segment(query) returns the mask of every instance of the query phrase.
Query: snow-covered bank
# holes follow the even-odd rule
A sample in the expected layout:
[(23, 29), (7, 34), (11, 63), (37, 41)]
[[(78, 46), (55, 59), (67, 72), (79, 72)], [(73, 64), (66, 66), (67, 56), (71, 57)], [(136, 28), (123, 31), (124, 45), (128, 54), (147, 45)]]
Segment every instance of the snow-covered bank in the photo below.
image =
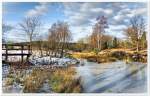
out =
[(61, 66), (63, 67), (64, 66), (75, 64), (77, 64), (78, 60), (74, 59), (67, 58), (63, 57), (65, 58), (60, 58), (45, 56), (47, 57), (39, 57), (41, 58), (35, 57), (33, 58), (28, 61), (35, 65), (48, 65)]
[[(29, 65), (29, 68), (25, 69), (21, 69), (21, 70), (14, 69), (7, 64), (3, 64), (2, 70), (3, 76), (1, 77), (3, 77), (2, 81), (3, 83), (2, 88), (4, 93), (22, 93), (24, 89), (24, 85), (22, 85), (22, 83), (25, 79), (26, 77), (27, 79), (30, 73), (31, 75), (32, 71), (32, 70), (36, 69), (36, 68), (40, 70), (48, 70), (50, 71), (54, 69), (60, 67), (58, 68), (63, 67), (63, 68), (68, 66), (77, 64), (78, 62), (78, 60), (69, 58), (61, 58), (51, 57), (50, 59), (50, 56), (42, 57), (35, 56), (31, 56), (29, 59), (29, 64), (32, 63), (30, 67)], [(52, 92), (50, 87), (48, 87), (47, 83), (44, 83), (42, 87), (39, 91), (40, 92)], [(17, 79), (17, 83), (16, 81)]]

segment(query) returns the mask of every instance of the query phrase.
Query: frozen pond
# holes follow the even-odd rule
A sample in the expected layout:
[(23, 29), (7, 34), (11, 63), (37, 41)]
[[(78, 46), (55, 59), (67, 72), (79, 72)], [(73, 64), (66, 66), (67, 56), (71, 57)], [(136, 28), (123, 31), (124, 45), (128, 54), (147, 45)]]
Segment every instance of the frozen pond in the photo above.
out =
[(82, 66), (76, 67), (78, 76), (81, 76), (81, 83), (83, 87), (83, 92), (88, 93), (143, 93), (147, 91), (147, 65), (145, 64), (140, 64), (136, 62), (134, 62), (130, 64), (125, 64), (125, 62), (121, 61), (119, 61), (111, 63), (104, 63), (98, 64), (93, 62), (89, 62), (85, 60), (84, 61), (84, 66)]

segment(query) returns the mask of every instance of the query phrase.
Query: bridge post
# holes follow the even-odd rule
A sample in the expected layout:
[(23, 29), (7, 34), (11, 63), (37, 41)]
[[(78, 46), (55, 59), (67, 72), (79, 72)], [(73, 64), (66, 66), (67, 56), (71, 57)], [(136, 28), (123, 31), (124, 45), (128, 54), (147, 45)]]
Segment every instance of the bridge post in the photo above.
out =
[(21, 45), (21, 62), (23, 62), (23, 56), (24, 58), (23, 53), (24, 47), (25, 46)]
[(7, 43), (5, 46), (6, 50), (5, 61), (9, 60), (8, 59), (8, 48)]

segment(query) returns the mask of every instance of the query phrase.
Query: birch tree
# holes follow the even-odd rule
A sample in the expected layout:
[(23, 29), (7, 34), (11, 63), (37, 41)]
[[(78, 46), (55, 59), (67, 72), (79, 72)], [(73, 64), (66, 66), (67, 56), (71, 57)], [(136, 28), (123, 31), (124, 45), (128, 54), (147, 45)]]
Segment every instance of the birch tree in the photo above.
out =
[(145, 31), (145, 27), (146, 25), (144, 19), (141, 15), (137, 15), (139, 16), (133, 16), (135, 17), (131, 18), (130, 22), (130, 26), (125, 30), (126, 36), (127, 34), (129, 41), (130, 39), (134, 47), (135, 46), (136, 47), (136, 51), (138, 52), (140, 47), (140, 43), (142, 38), (142, 34), (143, 35)]

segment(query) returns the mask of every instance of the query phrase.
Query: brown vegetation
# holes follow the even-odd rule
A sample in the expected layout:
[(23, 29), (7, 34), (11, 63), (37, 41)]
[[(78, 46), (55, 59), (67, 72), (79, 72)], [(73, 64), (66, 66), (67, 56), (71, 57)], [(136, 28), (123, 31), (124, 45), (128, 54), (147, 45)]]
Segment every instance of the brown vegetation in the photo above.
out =
[(12, 69), (8, 75), (5, 81), (5, 85), (7, 86), (9, 85), (13, 85), (13, 82), (19, 83), (23, 85), (24, 87), (23, 92), (28, 93), (35, 93), (39, 91), (39, 90), (42, 86), (46, 79), (47, 81), (48, 79), (49, 85), (53, 88), (50, 91), (62, 93), (80, 93), (81, 91), (80, 78), (76, 77), (76, 72), (74, 68), (70, 67), (66, 68), (57, 68), (52, 71), (52, 69), (48, 68), (33, 68), (32, 71), (27, 74), (26, 73), (25, 71), (18, 69)]
[(97, 63), (108, 62), (113, 62), (117, 60), (125, 60), (126, 62), (127, 58), (130, 62), (131, 61), (146, 62), (147, 61), (147, 57), (146, 53), (147, 55), (146, 51), (142, 51), (144, 50), (138, 52), (138, 53), (135, 51), (128, 49), (124, 49), (118, 48), (120, 49), (107, 49), (102, 51), (97, 54), (96, 54), (93, 52), (76, 52), (72, 53), (72, 57), (77, 58), (83, 58), (93, 62), (99, 62)]
[(70, 67), (71, 68), (57, 70), (53, 73), (52, 74), (51, 79), (50, 77), (49, 84), (51, 85), (54, 92), (63, 93), (80, 93), (81, 91), (80, 78), (75, 78), (75, 73), (76, 75), (75, 69)]
[(50, 77), (51, 72), (44, 69), (44, 70), (37, 68), (38, 69), (33, 69), (31, 75), (30, 73), (28, 77), (27, 75), (27, 79), (26, 77), (23, 84), (24, 86), (24, 92), (27, 93), (25, 92), (30, 93), (34, 93), (38, 91), (41, 86), (42, 88), (42, 86), (46, 79)]

